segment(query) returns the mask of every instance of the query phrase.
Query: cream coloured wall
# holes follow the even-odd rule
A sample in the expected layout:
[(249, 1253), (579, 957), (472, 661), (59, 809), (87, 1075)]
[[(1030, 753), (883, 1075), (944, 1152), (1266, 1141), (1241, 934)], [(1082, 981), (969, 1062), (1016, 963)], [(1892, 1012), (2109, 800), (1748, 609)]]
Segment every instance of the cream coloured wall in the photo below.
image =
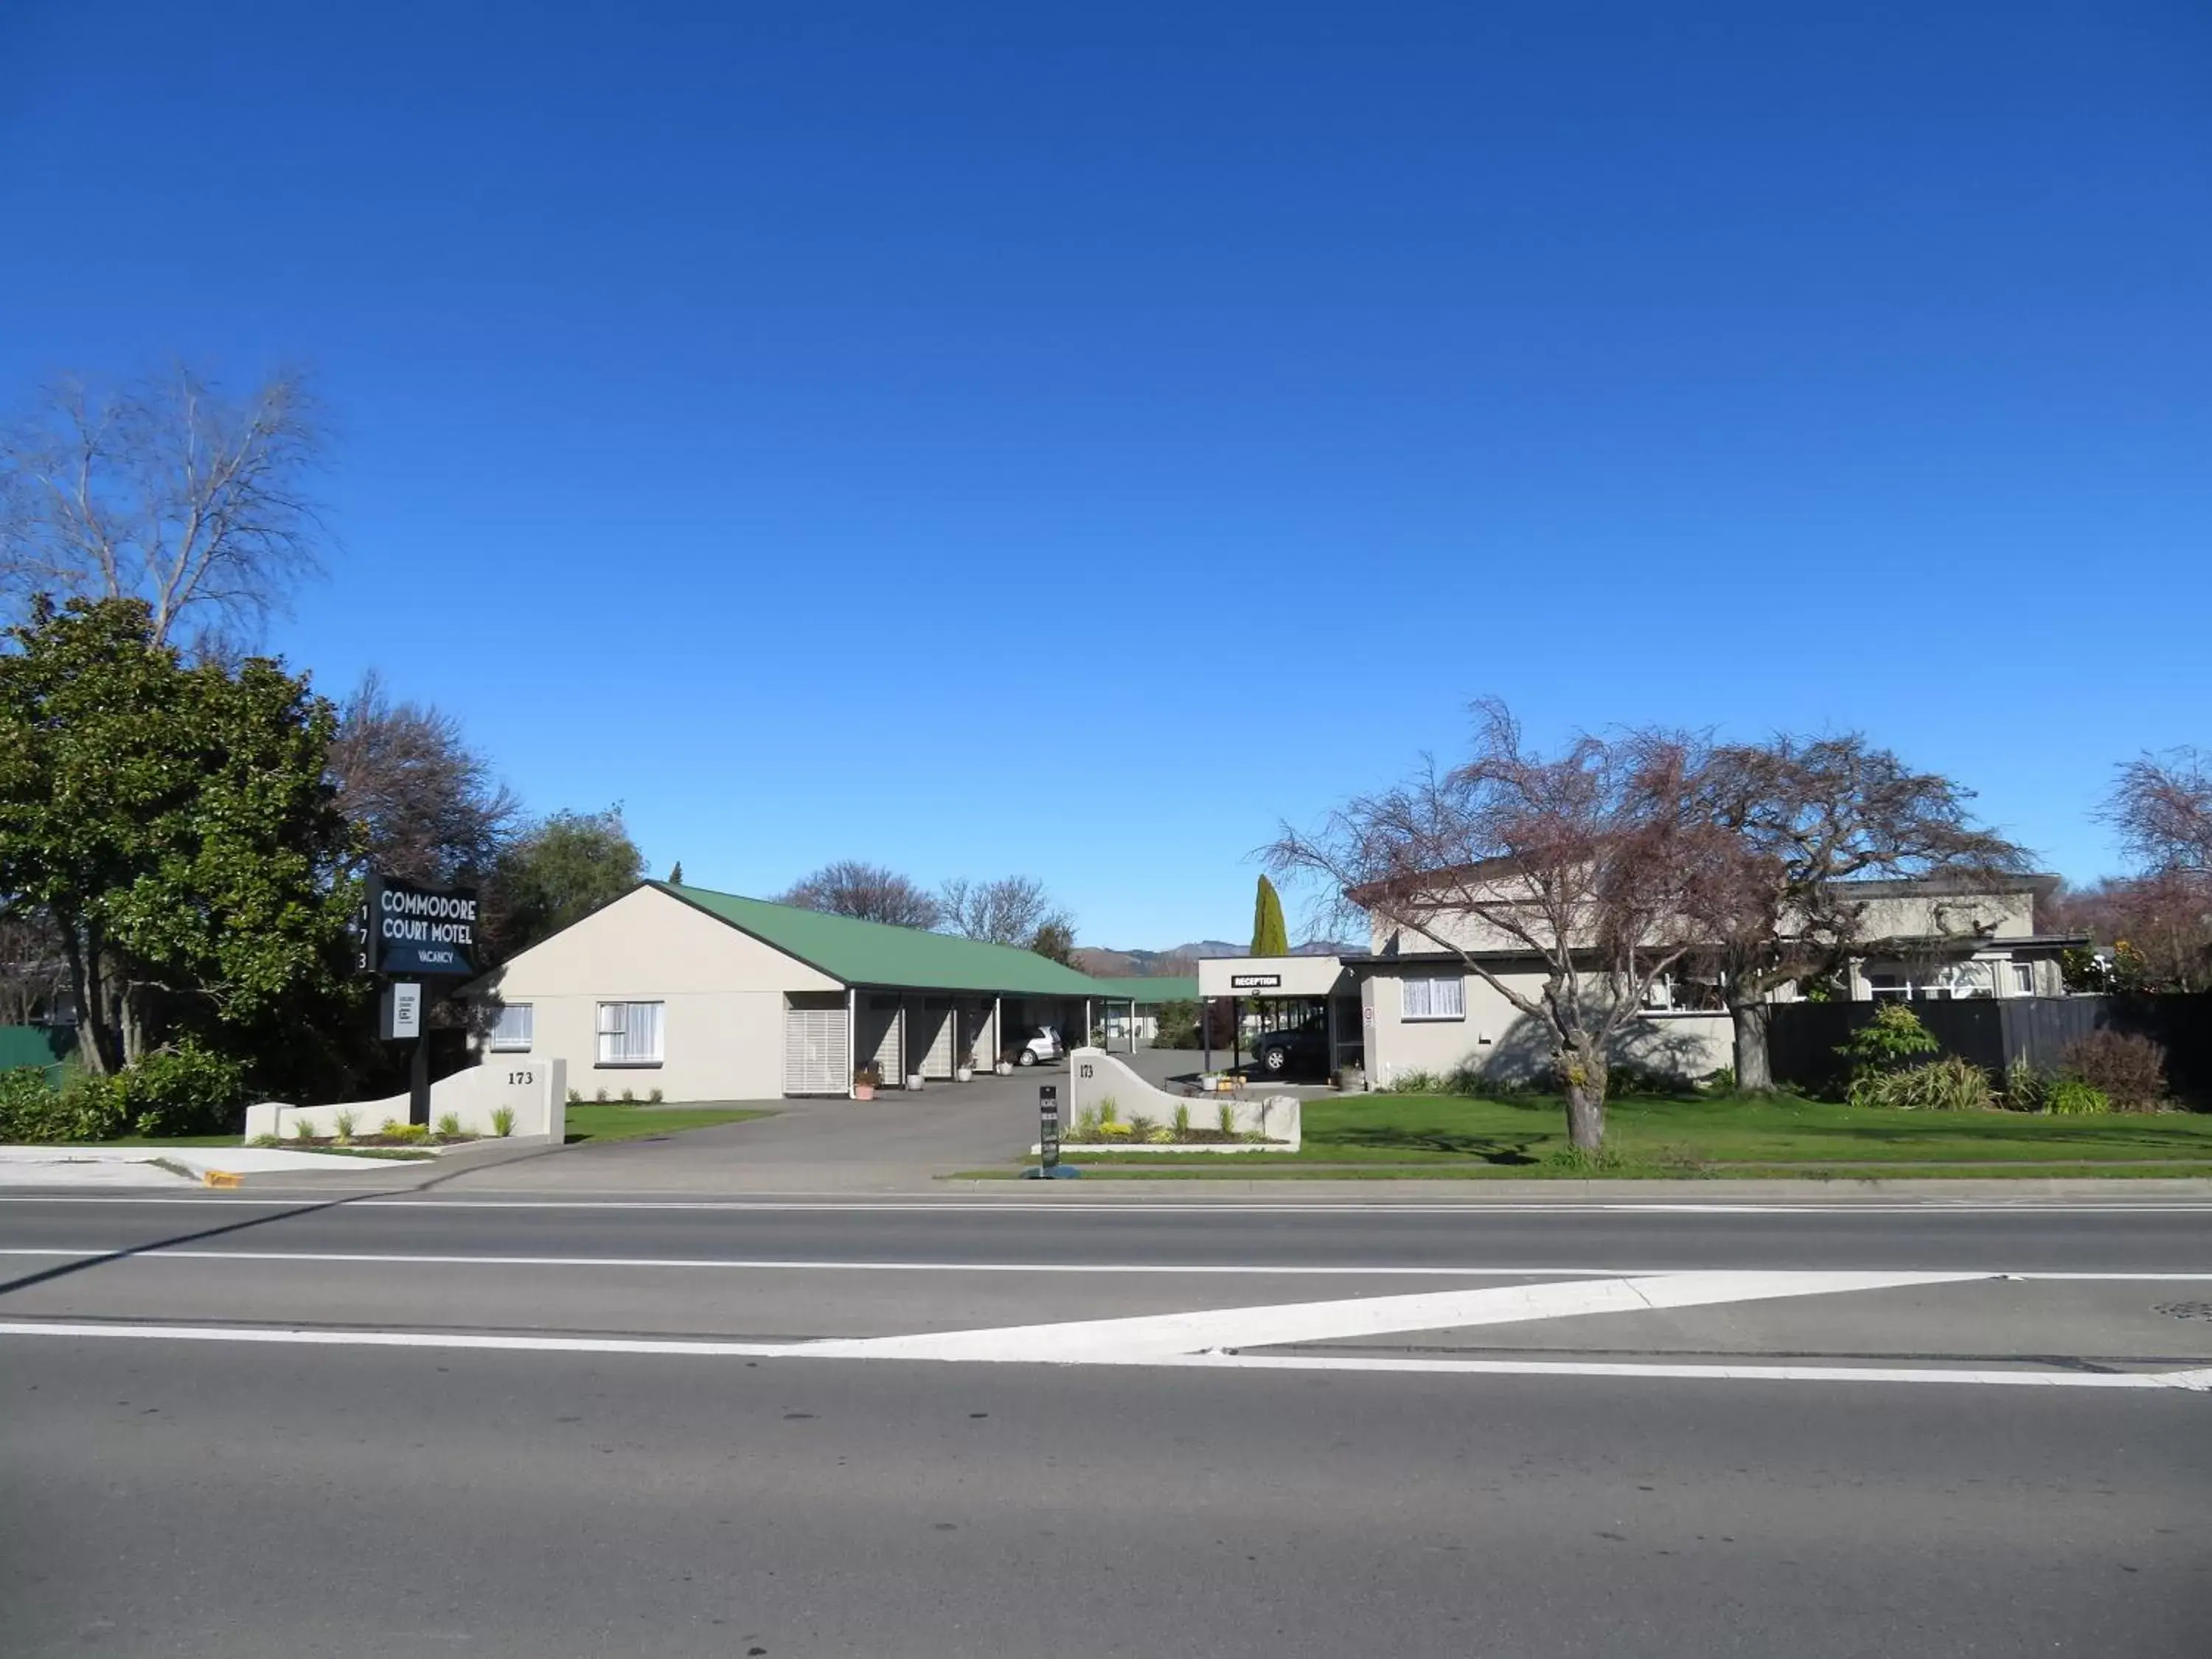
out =
[[(1367, 1074), (1371, 1086), (1386, 1086), (1409, 1072), (1442, 1074), (1467, 1062), (1500, 1079), (1519, 1081), (1541, 1079), (1550, 1068), (1549, 1039), (1541, 1027), (1516, 1009), (1498, 989), (1474, 974), (1465, 975), (1465, 1020), (1405, 1020), (1401, 982), (1407, 974), (1449, 969), (1410, 963), (1404, 969), (1376, 967), (1363, 987), (1363, 1008), (1374, 1015), (1367, 1025)], [(1656, 1013), (1634, 1019), (1618, 1035), (1613, 1055), (1694, 1080), (1732, 1062), (1731, 1024), (1725, 1015)], [(1501, 976), (1517, 994), (1535, 1000), (1545, 976), (1531, 972)]]
[[(667, 1101), (755, 1100), (781, 1097), (786, 993), (842, 992), (841, 982), (656, 889), (641, 887), (519, 957), (471, 988), (471, 999), (532, 1006), (534, 1028), (530, 1055), (568, 1061), (568, 1085), (587, 1100), (630, 1091), (641, 1099), (658, 1088)], [(658, 1001), (663, 1004), (663, 1060), (658, 1066), (603, 1066), (598, 1062), (597, 1008), (601, 1001)], [(514, 1050), (493, 1050), (482, 1040), (478, 1046), (488, 1063), (514, 1058)]]

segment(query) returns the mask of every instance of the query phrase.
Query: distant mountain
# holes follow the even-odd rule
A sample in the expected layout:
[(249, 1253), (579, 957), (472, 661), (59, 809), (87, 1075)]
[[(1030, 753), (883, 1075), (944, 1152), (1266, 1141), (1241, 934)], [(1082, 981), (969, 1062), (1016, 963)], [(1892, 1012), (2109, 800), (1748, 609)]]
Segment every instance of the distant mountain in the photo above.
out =
[[(1166, 951), (1121, 950), (1106, 947), (1079, 947), (1073, 953), (1077, 964), (1085, 971), (1098, 977), (1154, 977), (1195, 975), (1197, 963), (1202, 959), (1246, 956), (1246, 947), (1219, 940), (1201, 940), (1184, 944)], [(1359, 953), (1366, 947), (1332, 941), (1312, 941), (1293, 947), (1293, 955), (1339, 955)]]

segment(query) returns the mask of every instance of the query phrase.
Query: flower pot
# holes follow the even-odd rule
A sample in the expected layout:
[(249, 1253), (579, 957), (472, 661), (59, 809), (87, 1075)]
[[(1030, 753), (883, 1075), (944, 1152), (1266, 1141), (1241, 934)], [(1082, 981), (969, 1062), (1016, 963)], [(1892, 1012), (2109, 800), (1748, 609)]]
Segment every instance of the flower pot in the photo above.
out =
[(970, 1066), (962, 1066), (956, 1071), (956, 1081), (963, 1084), (972, 1081), (975, 1070)]
[(1003, 1076), (1011, 1075), (1014, 1069), (1012, 1063), (1006, 1060), (1000, 1060), (994, 1066), (995, 1074)]
[(920, 1091), (924, 1087), (924, 1079), (920, 1073), (909, 1073), (906, 1080), (906, 1086), (908, 1091)]
[(869, 1101), (873, 1099), (876, 1087), (872, 1084), (854, 1084), (852, 1092), (854, 1099), (862, 1101)]

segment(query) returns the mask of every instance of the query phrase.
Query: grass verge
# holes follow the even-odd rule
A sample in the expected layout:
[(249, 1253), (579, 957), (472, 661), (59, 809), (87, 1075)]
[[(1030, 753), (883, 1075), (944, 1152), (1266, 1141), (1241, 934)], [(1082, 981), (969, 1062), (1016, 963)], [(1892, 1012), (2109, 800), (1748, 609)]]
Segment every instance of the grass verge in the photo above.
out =
[(769, 1110), (732, 1108), (675, 1108), (588, 1103), (571, 1104), (566, 1109), (566, 1142), (572, 1145), (585, 1142), (606, 1142), (645, 1138), (657, 1138), (685, 1131), (745, 1121), (774, 1115)]
[(1503, 1101), (1452, 1097), (1372, 1095), (1312, 1100), (1304, 1109), (1304, 1145), (1297, 1154), (1253, 1154), (1228, 1160), (1206, 1156), (1126, 1155), (1070, 1147), (1065, 1160), (1112, 1178), (1195, 1180), (1520, 1178), (1864, 1178), (1917, 1174), (1947, 1178), (2102, 1175), (2148, 1177), (2212, 1175), (2212, 1114), (2105, 1115), (2067, 1118), (2002, 1112), (1938, 1113), (1860, 1108), (1791, 1096), (1633, 1098), (1608, 1104), (1607, 1147), (1619, 1166), (1594, 1171), (1552, 1164), (1567, 1148), (1562, 1103), (1540, 1096)]

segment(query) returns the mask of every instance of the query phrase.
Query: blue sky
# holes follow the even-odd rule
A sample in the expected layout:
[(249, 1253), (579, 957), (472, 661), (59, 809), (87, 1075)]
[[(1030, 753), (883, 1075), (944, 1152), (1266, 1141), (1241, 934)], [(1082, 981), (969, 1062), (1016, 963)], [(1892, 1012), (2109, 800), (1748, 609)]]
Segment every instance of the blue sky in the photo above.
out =
[(112, 374), (180, 355), (244, 379), (281, 360), (313, 365), (342, 434), (325, 490), (343, 549), (272, 641), (336, 691), (375, 665), (401, 692), (453, 708), (534, 808), (623, 803), (657, 871), (761, 894), (836, 856), (883, 860), (922, 878), (1032, 872), (1073, 904), (1085, 942), (1155, 946), (1249, 930), (1253, 847), (1463, 738), (1469, 698), (1504, 695), (1539, 736), (1646, 720), (1753, 732), (1854, 727), (1978, 788), (1985, 814), (2077, 878), (2116, 864), (2088, 811), (2126, 756), (2212, 736), (2203, 654), (2212, 599), (2212, 13), (2194, 3), (1279, 5), (179, 5), (16, 0), (0, 8), (0, 395), (61, 368)]

